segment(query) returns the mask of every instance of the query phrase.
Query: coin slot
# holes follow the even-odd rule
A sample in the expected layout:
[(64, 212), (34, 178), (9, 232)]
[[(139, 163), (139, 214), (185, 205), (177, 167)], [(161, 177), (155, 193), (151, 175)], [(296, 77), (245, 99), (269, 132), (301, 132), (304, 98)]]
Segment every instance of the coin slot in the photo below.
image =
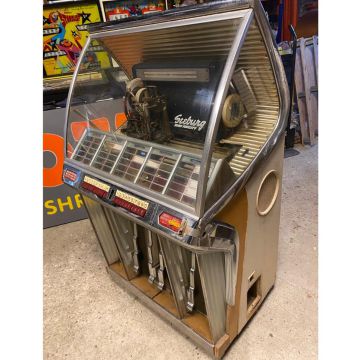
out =
[(248, 282), (251, 283), (254, 278), (255, 272), (254, 270), (252, 273), (248, 278)]
[(248, 314), (252, 313), (252, 312), (259, 303), (261, 298), (261, 277), (259, 276), (258, 278), (251, 286), (248, 290), (247, 295), (247, 310)]

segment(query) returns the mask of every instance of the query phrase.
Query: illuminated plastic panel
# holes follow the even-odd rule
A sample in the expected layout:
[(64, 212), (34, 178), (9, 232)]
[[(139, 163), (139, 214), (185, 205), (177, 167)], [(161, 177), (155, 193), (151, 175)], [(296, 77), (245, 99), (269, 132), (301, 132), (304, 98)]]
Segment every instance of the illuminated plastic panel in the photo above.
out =
[(113, 173), (113, 175), (120, 177), (132, 182), (135, 182), (137, 176), (140, 171), (143, 164), (150, 150), (150, 148), (134, 142), (129, 142), (125, 149), (121, 157), (115, 167)]
[(148, 188), (157, 192), (162, 193), (166, 186), (178, 159), (180, 155), (175, 153), (162, 151), (158, 149), (154, 149), (148, 159), (137, 183), (141, 186)]
[(183, 156), (176, 169), (165, 194), (174, 199), (192, 206), (194, 206), (196, 198), (196, 193), (200, 168), (201, 161), (197, 159), (191, 158), (188, 156)]
[(92, 166), (96, 168), (105, 172), (110, 173), (116, 161), (124, 146), (125, 141), (117, 141), (110, 138), (106, 137), (103, 143), (92, 164)]
[[(142, 187), (164, 195), (172, 199), (190, 206), (195, 206), (197, 185), (200, 170), (201, 160), (195, 156), (184, 155), (175, 151), (161, 149), (121, 138), (113, 135), (106, 135), (88, 128), (82, 139), (74, 152), (73, 159), (95, 168), (103, 172), (108, 173), (136, 184)], [(216, 162), (213, 160), (210, 167), (209, 178), (212, 173)]]
[(91, 162), (98, 148), (101, 143), (103, 137), (101, 134), (94, 132), (87, 131), (85, 136), (79, 145), (74, 154), (73, 159), (80, 162), (84, 163), (85, 165), (89, 165)]

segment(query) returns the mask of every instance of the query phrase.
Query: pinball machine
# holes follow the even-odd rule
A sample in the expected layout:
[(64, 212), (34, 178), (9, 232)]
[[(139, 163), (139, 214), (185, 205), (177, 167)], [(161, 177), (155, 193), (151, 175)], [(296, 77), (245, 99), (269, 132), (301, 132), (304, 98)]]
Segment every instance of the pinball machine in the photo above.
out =
[[(258, 309), (275, 283), (280, 213), (284, 134), (289, 107), (289, 97), (285, 74), (260, 1), (224, 1), (167, 11), (160, 14), (90, 26), (90, 35), (81, 55), (71, 84), (67, 106), (65, 154), (63, 181), (81, 193), (111, 276), (114, 280), (215, 358), (221, 358), (231, 343)], [(88, 71), (83, 64), (94, 41), (108, 51), (113, 65), (111, 82), (105, 87), (82, 85), (78, 78)], [(75, 139), (72, 131), (82, 123), (81, 134)], [(109, 118), (108, 128), (99, 127), (100, 119)], [(90, 71), (102, 73), (102, 69), (93, 67)]]
[[(78, 193), (74, 190), (63, 184), (62, 180), (64, 131), (66, 101), (73, 73), (79, 56), (88, 36), (87, 28), (88, 24), (102, 21), (97, 1), (91, 0), (84, 1), (64, 1), (43, 5), (43, 175), (43, 224), (44, 228), (58, 225), (86, 218), (87, 214)], [(93, 59), (101, 61), (102, 67), (106, 68), (110, 66), (107, 53), (102, 51), (99, 45), (93, 52)], [(81, 76), (78, 80), (82, 81), (83, 85), (97, 81), (104, 84), (106, 77), (100, 79), (98, 73), (88, 73)]]

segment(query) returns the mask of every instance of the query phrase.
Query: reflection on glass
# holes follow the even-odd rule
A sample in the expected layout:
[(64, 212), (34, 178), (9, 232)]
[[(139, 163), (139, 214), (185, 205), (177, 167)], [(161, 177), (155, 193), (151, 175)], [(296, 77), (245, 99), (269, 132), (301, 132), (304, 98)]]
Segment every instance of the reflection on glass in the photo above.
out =
[(105, 172), (110, 173), (114, 165), (117, 158), (122, 150), (124, 141), (114, 142), (116, 141), (106, 138), (103, 143), (92, 165), (96, 168)]
[[(210, 23), (191, 24), (167, 29), (153, 29), (140, 33), (119, 33), (92, 40), (84, 52), (70, 101), (66, 144), (68, 156), (75, 160), (111, 176), (111, 181), (118, 179), (120, 184), (124, 181), (138, 191), (142, 189), (162, 201), (176, 202), (195, 208), (200, 169), (203, 165), (203, 151), (215, 98), (226, 60), (241, 19), (219, 19), (217, 31)], [(221, 121), (216, 137), (211, 172), (219, 158), (228, 161), (237, 153), (239, 146), (232, 143), (224, 144), (224, 140), (236, 132), (241, 125), (234, 126), (234, 121)], [(109, 62), (105, 65), (95, 60), (94, 51), (108, 51)], [(212, 180), (213, 187), (217, 197), (223, 186)], [(236, 87), (232, 86), (230, 92), (237, 93)], [(206, 191), (206, 181), (201, 190)], [(204, 42), (208, 35), (208, 44)], [(235, 103), (234, 110), (240, 104)]]
[(90, 164), (90, 163), (98, 148), (101, 142), (102, 138), (102, 136), (98, 133), (92, 133), (88, 131), (85, 136), (78, 149), (74, 155), (73, 159), (83, 163), (86, 165)]
[(134, 182), (137, 175), (138, 174), (150, 148), (136, 144), (132, 142), (129, 142), (124, 151), (115, 168), (113, 172), (114, 175), (125, 179), (129, 181)]
[(178, 166), (175, 171), (174, 175), (169, 184), (169, 186), (166, 192), (167, 195), (179, 201), (187, 204), (193, 206), (195, 203), (196, 197), (196, 193), (201, 161), (191, 158), (187, 156), (183, 156), (180, 161)]
[(158, 149), (154, 149), (145, 165), (142, 173), (139, 179), (138, 184), (144, 187), (149, 188), (159, 193), (163, 192), (169, 178), (179, 155), (173, 153), (167, 152), (165, 153)]

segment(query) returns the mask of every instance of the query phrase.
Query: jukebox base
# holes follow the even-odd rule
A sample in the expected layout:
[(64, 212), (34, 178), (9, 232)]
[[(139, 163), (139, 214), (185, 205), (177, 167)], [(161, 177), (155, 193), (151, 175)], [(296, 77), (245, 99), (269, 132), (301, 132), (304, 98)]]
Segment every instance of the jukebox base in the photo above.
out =
[[(180, 319), (173, 297), (170, 293), (158, 289), (153, 285), (149, 283), (146, 276), (141, 276), (129, 281), (126, 278), (126, 273), (123, 265), (119, 262), (107, 266), (107, 270), (113, 281), (114, 281), (125, 290), (139, 300), (142, 304), (146, 305), (149, 309), (166, 321), (194, 343), (202, 348), (207, 354), (216, 359), (220, 359), (231, 344), (233, 339), (227, 334), (220, 338), (214, 345), (211, 339), (211, 333), (207, 317), (201, 313), (196, 311), (192, 314), (183, 319)], [(255, 314), (266, 297), (261, 297), (256, 305), (256, 310), (251, 314), (251, 318)], [(273, 287), (269, 288), (270, 293)]]
[[(149, 284), (146, 276), (138, 277), (130, 281), (126, 280), (126, 274), (124, 268), (121, 263), (116, 263), (108, 266), (108, 272), (113, 280), (120, 286), (137, 298), (151, 310), (155, 313), (160, 316), (168, 322), (185, 336), (199, 346), (208, 354), (217, 358), (216, 353), (224, 353), (229, 343), (225, 348), (215, 351), (218, 345), (211, 342), (211, 335), (207, 317), (199, 312), (195, 312), (184, 319), (180, 320), (178, 314), (172, 295), (164, 291), (160, 291), (153, 285)], [(219, 339), (218, 343), (224, 343), (223, 339)]]

